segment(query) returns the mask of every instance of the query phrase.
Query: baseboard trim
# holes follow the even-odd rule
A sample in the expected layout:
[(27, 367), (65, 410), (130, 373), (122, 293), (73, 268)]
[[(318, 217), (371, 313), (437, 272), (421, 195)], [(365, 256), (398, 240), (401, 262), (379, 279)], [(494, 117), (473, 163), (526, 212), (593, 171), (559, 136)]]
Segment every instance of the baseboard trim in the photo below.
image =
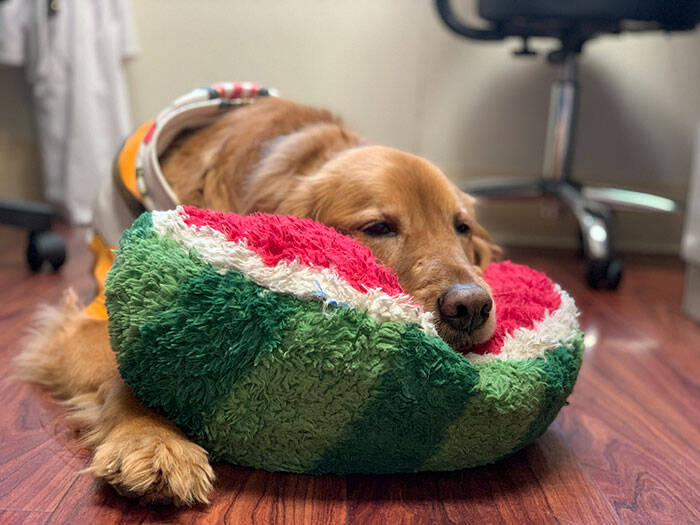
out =
[(700, 266), (688, 262), (686, 269), (686, 280), (684, 294), (684, 310), (687, 315), (700, 323)]
[[(568, 237), (548, 237), (495, 232), (491, 232), (492, 237), (500, 244), (504, 246), (565, 249), (574, 250), (578, 249), (578, 243), (576, 239)], [(620, 253), (640, 253), (678, 256), (680, 253), (680, 243), (674, 243), (642, 242), (628, 241), (620, 241), (615, 244), (616, 251)]]

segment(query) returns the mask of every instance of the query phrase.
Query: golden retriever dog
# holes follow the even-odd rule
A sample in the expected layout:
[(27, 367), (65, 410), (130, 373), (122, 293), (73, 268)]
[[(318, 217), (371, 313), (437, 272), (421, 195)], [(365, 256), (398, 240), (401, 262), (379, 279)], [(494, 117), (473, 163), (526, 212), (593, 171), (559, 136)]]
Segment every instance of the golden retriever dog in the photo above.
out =
[[(305, 107), (283, 99), (269, 97), (227, 113), (209, 125), (179, 138), (160, 159), (163, 173), (181, 203), (244, 214), (258, 211), (314, 218), (367, 245), (380, 262), (394, 269), (403, 288), (434, 315), (440, 336), (456, 350), (485, 341), (494, 333), (495, 313), (489, 288), (480, 272), (500, 252), (475, 217), (473, 199), (456, 188), (438, 168), (422, 158), (386, 147), (371, 144), (351, 131), (327, 111)], [(107, 321), (88, 317), (72, 291), (68, 291), (61, 306), (40, 311), (32, 334), (16, 362), (21, 377), (38, 383), (68, 401), (70, 420), (94, 453), (89, 470), (122, 493), (147, 501), (189, 505), (207, 501), (215, 477), (205, 451), (187, 438), (177, 427), (138, 402), (120, 378), (108, 338)]]

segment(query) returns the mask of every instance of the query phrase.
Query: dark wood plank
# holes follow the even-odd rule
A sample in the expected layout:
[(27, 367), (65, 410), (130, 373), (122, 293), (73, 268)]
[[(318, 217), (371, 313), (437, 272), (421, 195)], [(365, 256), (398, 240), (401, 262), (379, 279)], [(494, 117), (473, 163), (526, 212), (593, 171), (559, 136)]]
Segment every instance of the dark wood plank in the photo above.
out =
[(4, 525), (41, 525), (47, 522), (51, 514), (47, 512), (15, 511), (0, 510), (0, 522)]
[[(700, 484), (700, 395), (700, 327), (682, 314), (680, 309), (683, 283), (682, 267), (678, 260), (664, 257), (634, 257), (627, 260), (627, 273), (619, 292), (595, 292), (587, 289), (581, 282), (562, 276), (582, 311), (582, 327), (597, 340), (586, 352), (582, 369), (570, 406), (560, 414), (557, 423), (566, 442), (592, 480), (601, 488), (624, 523), (700, 523), (700, 501), (697, 488)], [(562, 266), (560, 258), (525, 255), (524, 259), (554, 275), (568, 266), (572, 274), (583, 267), (576, 260)]]
[(613, 507), (597, 485), (579, 463), (564, 437), (556, 421), (541, 438), (527, 449), (528, 462), (547, 500), (548, 506), (551, 511), (551, 517), (562, 523), (617, 523), (619, 518)]
[[(65, 274), (33, 274), (26, 269), (23, 258), (25, 237), (21, 232), (4, 229), (0, 230), (3, 249), (0, 253), (0, 287), (4, 300), (0, 302), (0, 399), (4, 408), (0, 413), (0, 509), (31, 511), (53, 511), (85, 464), (88, 451), (81, 450), (73, 434), (66, 425), (62, 408), (46, 394), (32, 386), (16, 382), (10, 376), (10, 360), (16, 353), (29, 317), (36, 307), (36, 300), (56, 301), (69, 282), (89, 284), (87, 279), (72, 275), (71, 269)], [(82, 258), (73, 267), (84, 266), (86, 261)], [(77, 239), (79, 231), (72, 234)]]
[(239, 523), (294, 523), (335, 524), (346, 523), (346, 479), (339, 476), (317, 476), (277, 473), (273, 473), (237, 467), (221, 467), (217, 470), (219, 481), (211, 516), (220, 517), (224, 522)]
[(217, 484), (209, 506), (203, 505), (190, 509), (178, 509), (167, 507), (142, 507), (118, 495), (109, 487), (99, 483), (87, 475), (78, 478), (51, 516), (50, 523), (84, 523), (88, 522), (109, 523), (119, 521), (127, 523), (155, 523), (159, 522), (176, 523), (309, 523), (327, 525), (346, 523), (345, 478), (329, 476), (309, 476), (266, 472), (220, 464), (216, 469)]
[(26, 385), (19, 386), (5, 385), (0, 390), (0, 398), (8, 409), (0, 411), (0, 426), (3, 430), (0, 439), (0, 509), (9, 509), (30, 511), (50, 511), (54, 510), (84, 466), (87, 454), (81, 452), (72, 434), (65, 425), (62, 410), (35, 389)]

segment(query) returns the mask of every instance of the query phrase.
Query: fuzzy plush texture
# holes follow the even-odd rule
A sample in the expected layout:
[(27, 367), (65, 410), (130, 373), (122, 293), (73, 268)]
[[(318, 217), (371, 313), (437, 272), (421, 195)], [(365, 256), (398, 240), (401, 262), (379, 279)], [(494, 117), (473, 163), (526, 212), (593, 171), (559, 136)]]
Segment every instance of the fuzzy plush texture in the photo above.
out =
[(499, 319), (493, 339), (464, 355), (451, 350), (437, 335), (432, 318), (406, 296), (392, 271), (378, 264), (367, 248), (327, 227), (307, 219), (266, 215), (242, 216), (182, 207), (172, 211), (144, 213), (122, 237), (117, 258), (108, 276), (106, 294), (111, 340), (123, 379), (146, 405), (163, 413), (210, 452), (213, 459), (277, 471), (316, 473), (379, 473), (458, 469), (492, 462), (527, 445), (544, 432), (571, 393), (581, 361), (582, 340), (573, 299), (541, 273), (509, 262), (491, 265), (484, 274), (492, 289)]

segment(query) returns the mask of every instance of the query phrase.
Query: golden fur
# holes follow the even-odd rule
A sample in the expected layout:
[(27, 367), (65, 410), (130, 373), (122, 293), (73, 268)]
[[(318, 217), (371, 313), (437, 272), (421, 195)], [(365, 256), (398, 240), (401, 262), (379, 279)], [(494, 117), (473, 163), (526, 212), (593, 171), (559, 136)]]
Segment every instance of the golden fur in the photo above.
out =
[[(161, 160), (164, 174), (182, 203), (238, 213), (265, 212), (312, 217), (368, 245), (379, 261), (395, 269), (401, 285), (429, 310), (436, 312), (438, 297), (452, 284), (474, 282), (489, 290), (480, 272), (499, 251), (475, 218), (472, 198), (458, 190), (435, 166), (416, 156), (385, 147), (369, 145), (326, 111), (301, 106), (282, 99), (268, 98), (230, 112), (207, 127), (179, 138)], [(174, 425), (137, 402), (121, 379), (108, 341), (107, 322), (87, 317), (73, 292), (68, 290), (61, 305), (38, 312), (35, 327), (16, 363), (21, 378), (36, 382), (66, 400), (72, 423), (95, 453), (88, 471), (112, 484), (120, 492), (145, 500), (187, 505), (206, 501), (215, 478), (204, 450), (186, 438)], [(455, 348), (485, 340), (493, 331), (495, 319), (493, 312), (484, 326), (470, 334), (438, 321), (439, 334)], [(391, 225), (391, 235), (370, 235), (366, 226), (380, 223)], [(469, 233), (457, 233), (456, 225), (468, 225)]]

